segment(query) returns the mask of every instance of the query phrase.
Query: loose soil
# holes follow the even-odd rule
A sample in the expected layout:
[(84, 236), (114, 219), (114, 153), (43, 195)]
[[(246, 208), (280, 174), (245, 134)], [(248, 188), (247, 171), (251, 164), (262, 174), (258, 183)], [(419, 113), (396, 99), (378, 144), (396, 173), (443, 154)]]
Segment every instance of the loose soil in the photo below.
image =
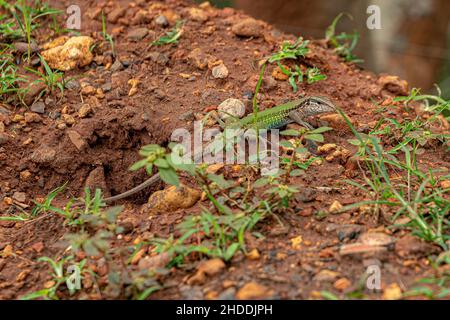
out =
[[(15, 192), (25, 192), (27, 209), (57, 187), (67, 183), (66, 190), (56, 203), (63, 204), (70, 198), (82, 196), (87, 179), (94, 185), (103, 186), (105, 194), (115, 195), (134, 187), (148, 177), (143, 171), (131, 172), (127, 169), (139, 159), (138, 151), (141, 146), (152, 143), (167, 145), (175, 128), (192, 128), (192, 121), (185, 119), (190, 111), (195, 116), (204, 115), (227, 98), (238, 98), (246, 103), (247, 112), (251, 112), (251, 102), (247, 97), (253, 92), (259, 74), (258, 61), (276, 51), (284, 39), (293, 41), (297, 38), (265, 25), (261, 37), (238, 37), (231, 30), (231, 26), (247, 17), (243, 13), (230, 8), (208, 10), (206, 22), (194, 21), (187, 10), (194, 5), (186, 1), (166, 1), (154, 12), (168, 10), (184, 19), (183, 33), (177, 45), (150, 47), (150, 43), (174, 25), (165, 29), (151, 20), (138, 19), (138, 12), (151, 6), (149, 1), (112, 1), (103, 6), (97, 1), (79, 0), (82, 16), (81, 34), (99, 39), (101, 28), (101, 8), (106, 12), (108, 33), (114, 36), (117, 57), (124, 65), (117, 69), (107, 43), (96, 49), (96, 56), (89, 66), (67, 72), (65, 77), (74, 83), (62, 96), (58, 93), (45, 97), (46, 109), (37, 123), (7, 121), (5, 131), (13, 137), (0, 147), (0, 211), (2, 216), (18, 213), (20, 207), (3, 200), (12, 198)], [(257, 230), (266, 237), (260, 240), (249, 236), (248, 249), (258, 248), (260, 259), (252, 260), (239, 253), (226, 267), (226, 271), (212, 277), (204, 284), (189, 286), (186, 280), (200, 261), (194, 261), (186, 268), (172, 270), (169, 278), (164, 281), (166, 288), (151, 295), (150, 299), (200, 299), (220, 297), (234, 298), (237, 291), (251, 281), (271, 288), (271, 298), (292, 299), (320, 298), (319, 292), (325, 290), (342, 297), (345, 292), (355, 291), (368, 265), (379, 264), (381, 271), (383, 289), (394, 283), (404, 291), (411, 288), (418, 279), (434, 273), (427, 258), (437, 248), (418, 242), (425, 250), (412, 250), (409, 256), (400, 256), (394, 244), (385, 252), (368, 255), (341, 256), (338, 251), (341, 245), (354, 242), (358, 235), (368, 231), (384, 232), (409, 245), (408, 231), (387, 229), (389, 214), (378, 216), (356, 210), (319, 219), (315, 213), (328, 209), (336, 199), (343, 205), (369, 199), (368, 195), (342, 181), (350, 174), (344, 160), (337, 159), (309, 168), (306, 174), (296, 179), (295, 183), (301, 191), (290, 208), (282, 218), (283, 227), (274, 219), (266, 219)], [(312, 40), (306, 62), (321, 69), (328, 79), (310, 85), (303, 83), (295, 94), (287, 81), (277, 81), (269, 78), (274, 66), (268, 67), (259, 99), (262, 108), (268, 108), (303, 95), (319, 95), (328, 97), (346, 112), (360, 131), (368, 130), (382, 117), (414, 120), (416, 111), (403, 109), (401, 104), (392, 102), (393, 97), (403, 93), (400, 86), (384, 86), (377, 75), (345, 62), (320, 40)], [(0, 259), (0, 299), (15, 299), (42, 288), (51, 279), (49, 266), (35, 261), (40, 256), (59, 257), (65, 249), (60, 240), (67, 229), (62, 218), (55, 215), (45, 215), (26, 222), (0, 222), (0, 252), (10, 246), (15, 254)], [(192, 208), (150, 216), (142, 207), (151, 193), (164, 187), (163, 182), (121, 202), (126, 207), (118, 220), (132, 224), (131, 231), (113, 244), (117, 246), (130, 245), (136, 238), (151, 234), (167, 238), (185, 215), (201, 212), (201, 201)], [(215, 79), (208, 68), (201, 70), (187, 56), (196, 48), (221, 60), (230, 71), (226, 79)], [(420, 165), (426, 168), (450, 168), (443, 146), (428, 145), (426, 155), (420, 159)], [(343, 125), (325, 134), (325, 141), (346, 148), (353, 153), (357, 150), (346, 141), (354, 136)], [(8, 119), (29, 112), (25, 107), (5, 105), (1, 107), (9, 112)], [(58, 36), (44, 26), (36, 41), (41, 45)], [(74, 129), (87, 144), (80, 152), (67, 134)], [(109, 298), (91, 290), (83, 290), (71, 298)], [(83, 103), (93, 106), (93, 113), (83, 119), (76, 116)], [(147, 28), (149, 33), (139, 40), (130, 40), (130, 34), (137, 28)], [(74, 125), (59, 126), (62, 113), (74, 115)], [(139, 79), (137, 94), (129, 96), (129, 79)], [(48, 1), (51, 6), (64, 11), (71, 1)], [(363, 291), (372, 299), (381, 299), (383, 290)], [(104, 93), (83, 94), (82, 89), (87, 84)], [(293, 249), (290, 239), (302, 236), (301, 247)], [(376, 105), (398, 105), (380, 112)], [(110, 18), (113, 11), (118, 12), (118, 20)], [(362, 179), (358, 169), (352, 178)], [(320, 126), (319, 120), (313, 119), (312, 124)], [(40, 161), (49, 156), (51, 161)]]

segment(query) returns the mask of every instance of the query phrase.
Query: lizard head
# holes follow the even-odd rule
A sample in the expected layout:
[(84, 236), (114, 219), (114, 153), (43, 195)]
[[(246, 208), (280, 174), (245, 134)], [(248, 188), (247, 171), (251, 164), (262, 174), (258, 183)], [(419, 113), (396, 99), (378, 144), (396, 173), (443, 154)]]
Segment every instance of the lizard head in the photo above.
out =
[(336, 108), (334, 104), (329, 99), (325, 97), (313, 96), (314, 97), (309, 97), (305, 102), (305, 106), (308, 111), (311, 115), (319, 114), (329, 112), (335, 112)]

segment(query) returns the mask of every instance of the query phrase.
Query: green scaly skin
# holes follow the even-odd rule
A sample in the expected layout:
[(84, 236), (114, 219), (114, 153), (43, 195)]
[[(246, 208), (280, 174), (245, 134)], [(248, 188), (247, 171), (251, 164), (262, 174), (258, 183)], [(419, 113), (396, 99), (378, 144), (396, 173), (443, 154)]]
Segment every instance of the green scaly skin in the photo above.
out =
[[(274, 129), (281, 128), (290, 123), (296, 122), (311, 129), (312, 127), (306, 120), (307, 117), (313, 116), (327, 112), (335, 112), (336, 110), (332, 102), (327, 99), (322, 97), (313, 96), (299, 99), (258, 112), (256, 117), (253, 113), (226, 126), (224, 129), (235, 129), (239, 128), (244, 129)], [(116, 201), (130, 196), (152, 185), (160, 180), (159, 174), (157, 173), (139, 185), (123, 193), (102, 200), (106, 203)]]

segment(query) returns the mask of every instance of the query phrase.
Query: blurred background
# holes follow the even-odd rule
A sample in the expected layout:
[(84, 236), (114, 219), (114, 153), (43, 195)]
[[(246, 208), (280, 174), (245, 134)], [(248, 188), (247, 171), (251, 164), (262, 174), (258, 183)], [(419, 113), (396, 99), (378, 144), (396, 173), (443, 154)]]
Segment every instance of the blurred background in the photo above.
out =
[[(353, 16), (353, 21), (344, 16), (337, 25), (337, 32), (352, 32), (356, 30), (360, 35), (359, 42), (354, 53), (365, 61), (359, 65), (378, 73), (387, 73), (399, 76), (407, 80), (411, 87), (422, 88), (422, 92), (431, 92), (436, 93), (435, 84), (440, 87), (445, 98), (450, 100), (450, 0), (444, 0), (324, 0), (211, 0), (210, 2), (219, 7), (229, 6), (241, 9), (251, 16), (265, 21), (275, 26), (280, 30), (309, 38), (324, 38), (325, 30), (339, 13), (346, 12)], [(381, 29), (369, 30), (365, 24), (369, 16), (366, 9), (371, 5), (376, 5), (380, 7)]]

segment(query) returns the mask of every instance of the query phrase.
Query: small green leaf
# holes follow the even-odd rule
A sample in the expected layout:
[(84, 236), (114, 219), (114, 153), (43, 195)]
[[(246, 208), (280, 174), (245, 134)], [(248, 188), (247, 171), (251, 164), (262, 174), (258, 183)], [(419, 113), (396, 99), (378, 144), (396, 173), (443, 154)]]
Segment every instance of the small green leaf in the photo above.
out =
[(323, 135), (319, 134), (307, 134), (306, 136), (305, 134), (305, 139), (314, 141), (319, 142), (323, 142), (324, 140), (324, 139)]
[(159, 158), (155, 160), (154, 163), (157, 167), (167, 169), (169, 168), (169, 164), (165, 159)]
[(309, 131), (309, 134), (313, 133), (317, 134), (326, 132), (332, 130), (333, 130), (333, 128), (327, 127), (320, 127), (311, 131)]
[(131, 171), (135, 171), (143, 167), (147, 164), (147, 159), (143, 159), (135, 163), (131, 166), (130, 166), (129, 170)]
[(178, 177), (174, 169), (167, 169), (159, 167), (158, 169), (161, 179), (168, 184), (172, 185), (179, 186), (180, 182)]
[(290, 136), (298, 136), (301, 134), (297, 131), (299, 130), (289, 129), (287, 130), (285, 130), (280, 133), (281, 135)]

